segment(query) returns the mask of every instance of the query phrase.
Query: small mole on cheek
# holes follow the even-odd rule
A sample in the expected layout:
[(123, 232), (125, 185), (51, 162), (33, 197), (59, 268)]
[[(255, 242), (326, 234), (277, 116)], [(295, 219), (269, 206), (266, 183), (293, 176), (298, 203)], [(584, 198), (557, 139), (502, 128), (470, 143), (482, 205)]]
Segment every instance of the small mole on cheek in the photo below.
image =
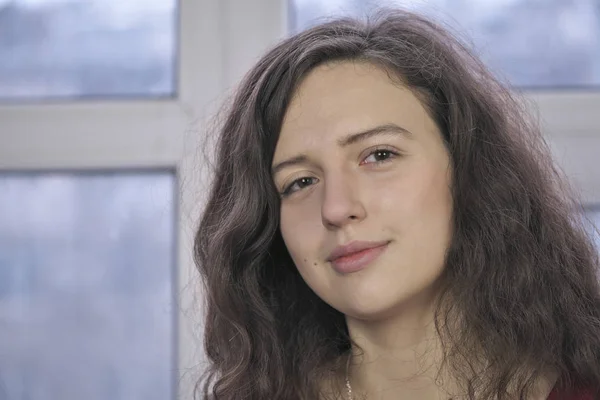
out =
[(303, 260), (306, 264), (307, 260), (305, 257)]
[(317, 262), (314, 262), (314, 266), (317, 266)]

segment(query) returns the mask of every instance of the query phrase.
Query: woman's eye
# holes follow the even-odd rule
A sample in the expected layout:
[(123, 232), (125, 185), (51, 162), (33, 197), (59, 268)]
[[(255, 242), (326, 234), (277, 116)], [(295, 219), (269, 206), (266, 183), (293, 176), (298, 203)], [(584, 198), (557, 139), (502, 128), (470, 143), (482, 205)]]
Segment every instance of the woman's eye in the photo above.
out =
[[(400, 154), (392, 150), (384, 149), (376, 149), (369, 154), (360, 164), (362, 165), (367, 164), (380, 164), (386, 162)], [(280, 193), (281, 197), (286, 197), (296, 192), (316, 183), (319, 179), (312, 177), (303, 177), (295, 180), (284, 188), (282, 192)]]
[(370, 153), (360, 164), (381, 163), (387, 161), (391, 158), (399, 154), (391, 150), (383, 149), (377, 149)]
[(281, 192), (282, 198), (313, 184), (318, 180), (313, 177), (303, 177), (294, 181), (290, 184), (284, 188), (285, 189)]

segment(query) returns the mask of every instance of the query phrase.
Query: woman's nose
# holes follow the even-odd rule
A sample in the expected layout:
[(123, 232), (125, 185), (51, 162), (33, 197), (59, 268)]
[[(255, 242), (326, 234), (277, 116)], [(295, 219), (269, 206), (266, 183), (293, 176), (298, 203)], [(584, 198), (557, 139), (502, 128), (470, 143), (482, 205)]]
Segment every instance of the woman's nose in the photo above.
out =
[(349, 176), (337, 175), (334, 177), (329, 177), (324, 184), (323, 198), (321, 212), (323, 225), (329, 229), (333, 229), (342, 227), (349, 223), (362, 220), (366, 215), (365, 207), (360, 198), (360, 188), (357, 180)]

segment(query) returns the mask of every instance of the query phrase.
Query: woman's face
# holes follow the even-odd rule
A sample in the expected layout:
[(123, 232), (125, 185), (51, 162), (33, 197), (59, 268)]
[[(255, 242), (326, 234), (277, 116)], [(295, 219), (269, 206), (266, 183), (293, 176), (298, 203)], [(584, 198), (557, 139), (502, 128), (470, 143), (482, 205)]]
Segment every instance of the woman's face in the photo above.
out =
[(392, 82), (385, 71), (370, 64), (357, 62), (341, 62), (318, 67), (309, 74), (299, 87), (286, 113), (272, 164), (275, 184), (282, 195), (280, 215), (282, 235), (291, 256), (304, 280), (320, 298), (344, 314), (361, 319), (385, 318), (409, 305), (429, 304), (435, 295), (434, 284), (444, 268), (445, 258), (451, 235), (451, 167), (448, 153), (437, 127), (420, 102), (410, 90)]

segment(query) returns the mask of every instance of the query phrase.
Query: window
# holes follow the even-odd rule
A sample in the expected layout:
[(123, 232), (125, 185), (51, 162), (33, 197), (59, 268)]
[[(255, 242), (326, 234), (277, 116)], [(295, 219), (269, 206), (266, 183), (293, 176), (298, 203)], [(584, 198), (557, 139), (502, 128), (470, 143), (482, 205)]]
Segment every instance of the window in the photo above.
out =
[[(193, 232), (202, 201), (201, 149), (205, 124), (225, 90), (224, 54), (227, 47), (218, 34), (229, 21), (228, 13), (221, 13), (222, 0), (154, 0), (150, 1), (84, 0), (0, 0), (0, 181), (1, 215), (14, 221), (10, 228), (3, 225), (0, 254), (0, 310), (0, 336), (3, 343), (31, 345), (32, 349), (0, 346), (0, 399), (19, 400), (65, 399), (97, 398), (160, 399), (191, 398), (194, 383), (202, 371), (202, 346), (198, 276), (193, 263), (192, 246)], [(25, 9), (28, 17), (52, 14), (45, 56), (30, 54), (16, 35), (24, 32), (16, 9)], [(19, 337), (30, 326), (51, 328), (55, 334), (61, 321), (60, 342), (49, 343), (36, 332)], [(88, 227), (72, 225), (71, 234), (64, 229), (75, 219), (92, 217), (103, 227), (97, 232), (75, 230)], [(47, 218), (61, 234), (43, 236), (31, 221)], [(13, 245), (17, 232), (26, 235), (27, 251)], [(115, 303), (104, 303), (83, 295), (84, 288)], [(77, 363), (69, 366), (54, 362), (59, 352)], [(41, 61), (36, 73), (18, 61)], [(45, 259), (50, 242), (58, 249), (49, 261)], [(105, 314), (114, 312), (113, 325), (103, 325)], [(66, 392), (61, 378), (78, 384)], [(68, 53), (70, 44), (77, 45), (82, 54)], [(136, 240), (112, 241), (121, 234)], [(94, 86), (96, 72), (101, 70), (100, 85)], [(48, 301), (45, 308), (34, 309), (33, 305)], [(29, 274), (15, 267), (28, 264)], [(99, 376), (85, 372), (89, 364)], [(68, 71), (59, 69), (77, 60)], [(107, 348), (99, 360), (98, 347)], [(96, 336), (89, 334), (92, 326), (98, 329)], [(150, 342), (156, 347), (144, 355)], [(73, 34), (70, 21), (80, 30)], [(73, 268), (85, 262), (86, 270)], [(150, 294), (149, 290), (160, 287), (162, 291)], [(164, 364), (153, 368), (159, 358)], [(5, 361), (9, 354), (16, 363)], [(152, 273), (144, 270), (151, 263)], [(97, 20), (76, 21), (85, 17)], [(140, 339), (143, 330), (147, 340)]]
[(100, 97), (157, 97), (172, 96), (175, 92), (176, 0), (121, 1), (117, 0), (0, 0), (0, 99), (13, 101), (47, 98)]
[(170, 171), (128, 173), (117, 171), (100, 173), (36, 173), (0, 175), (0, 352), (0, 398), (41, 400), (50, 398), (103, 400), (168, 399), (174, 394), (176, 361), (174, 312), (172, 312), (175, 280), (175, 192), (174, 177)]
[(600, 86), (600, 3), (594, 0), (561, 1), (513, 0), (479, 1), (475, 0), (386, 0), (293, 0), (291, 22), (294, 30), (302, 29), (323, 17), (336, 14), (363, 15), (376, 6), (394, 5), (418, 11), (442, 19), (460, 32), (465, 32), (474, 42), (476, 50), (491, 69), (518, 87), (533, 87), (556, 88)]

